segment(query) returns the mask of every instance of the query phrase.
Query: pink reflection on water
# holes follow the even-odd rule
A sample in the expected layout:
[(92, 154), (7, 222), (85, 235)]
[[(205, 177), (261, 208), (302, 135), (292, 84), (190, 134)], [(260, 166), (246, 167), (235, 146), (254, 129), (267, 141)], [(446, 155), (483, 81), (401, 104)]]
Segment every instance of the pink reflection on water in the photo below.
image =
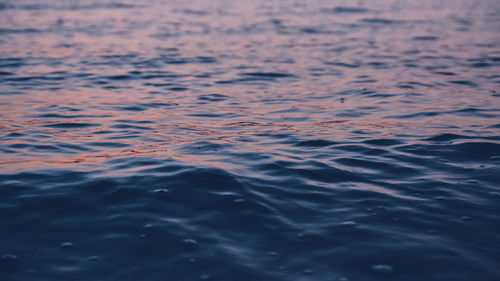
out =
[[(188, 4), (181, 2), (139, 6), (133, 9), (43, 10), (0, 10), (0, 28), (7, 30), (24, 30), (28, 32), (10, 32), (1, 43), (0, 56), (31, 58), (36, 62), (15, 69), (15, 77), (28, 79), (20, 95), (1, 95), (0, 126), (5, 135), (19, 133), (26, 135), (2, 140), (2, 145), (23, 153), (3, 153), (0, 169), (8, 171), (50, 166), (56, 168), (102, 165), (109, 159), (133, 157), (153, 157), (176, 158), (196, 164), (214, 165), (219, 162), (211, 156), (194, 156), (184, 152), (186, 145), (202, 141), (252, 146), (241, 139), (267, 143), (264, 151), (271, 153), (281, 147), (264, 136), (283, 135), (348, 142), (360, 139), (359, 133), (381, 137), (437, 134), (459, 130), (459, 126), (475, 129), (484, 134), (495, 134), (495, 129), (484, 129), (497, 124), (494, 118), (472, 118), (468, 114), (452, 113), (463, 108), (485, 108), (492, 104), (491, 92), (497, 85), (483, 83), (474, 90), (447, 84), (447, 79), (430, 71), (433, 67), (454, 74), (448, 79), (471, 81), (491, 76), (491, 68), (468, 70), (455, 62), (499, 53), (486, 53), (487, 48), (474, 46), (472, 42), (486, 46), (496, 42), (499, 36), (480, 20), (477, 26), (464, 27), (459, 22), (444, 30), (439, 23), (453, 17), (467, 17), (467, 11), (459, 7), (429, 7), (425, 2), (411, 9), (396, 1), (387, 1), (379, 5), (368, 3), (370, 13), (349, 13), (330, 15), (324, 12), (320, 3), (291, 7), (279, 2), (261, 3), (242, 1), (220, 4), (203, 1)], [(244, 80), (253, 72), (292, 74), (290, 78)], [(201, 98), (213, 94), (225, 96), (215, 103), (204, 102)], [(439, 40), (413, 40), (415, 36), (434, 35)], [(39, 144), (61, 148), (46, 152)], [(473, 32), (458, 32), (457, 28), (475, 28)], [(109, 78), (116, 75), (131, 76), (120, 80)], [(212, 58), (212, 62), (200, 62), (200, 57)], [(370, 96), (370, 90), (387, 96)], [(67, 148), (65, 144), (75, 145), (83, 150)], [(118, 142), (126, 147), (105, 146)]]

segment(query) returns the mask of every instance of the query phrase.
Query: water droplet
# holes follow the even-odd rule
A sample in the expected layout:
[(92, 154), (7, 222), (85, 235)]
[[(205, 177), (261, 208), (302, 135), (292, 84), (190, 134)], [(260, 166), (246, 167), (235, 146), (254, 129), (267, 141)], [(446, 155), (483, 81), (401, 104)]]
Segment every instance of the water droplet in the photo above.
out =
[(393, 268), (389, 265), (385, 265), (379, 264), (381, 265), (376, 265), (372, 266), (372, 270), (376, 272), (383, 273), (391, 273), (393, 272)]

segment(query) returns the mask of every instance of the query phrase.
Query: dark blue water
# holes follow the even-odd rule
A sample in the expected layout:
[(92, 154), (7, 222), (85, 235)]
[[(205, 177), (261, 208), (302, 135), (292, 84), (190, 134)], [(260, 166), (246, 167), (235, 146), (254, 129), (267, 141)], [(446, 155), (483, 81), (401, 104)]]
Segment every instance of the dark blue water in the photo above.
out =
[(18, 0), (2, 0), (0, 10), (0, 280), (409, 280), (500, 280), (500, 5), (498, 1), (395, 1), (238, 1)]

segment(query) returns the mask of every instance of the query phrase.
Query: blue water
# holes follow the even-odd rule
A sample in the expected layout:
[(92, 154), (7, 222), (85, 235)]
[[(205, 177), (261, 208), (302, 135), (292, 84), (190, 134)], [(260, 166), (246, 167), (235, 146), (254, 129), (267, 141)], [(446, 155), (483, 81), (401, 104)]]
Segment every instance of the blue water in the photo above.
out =
[(500, 3), (494, 0), (354, 1), (216, 0), (212, 1), (46, 0), (3, 0), (0, 9), (0, 280), (364, 280), (500, 280)]

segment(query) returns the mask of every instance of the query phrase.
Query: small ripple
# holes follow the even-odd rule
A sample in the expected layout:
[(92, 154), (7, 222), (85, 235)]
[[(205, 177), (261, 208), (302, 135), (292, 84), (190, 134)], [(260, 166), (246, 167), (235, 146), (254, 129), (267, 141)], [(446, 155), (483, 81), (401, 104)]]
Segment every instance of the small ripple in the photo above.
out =
[(330, 8), (326, 8), (322, 9), (322, 12), (328, 13), (341, 14), (356, 14), (365, 13), (369, 12), (369, 10), (365, 8), (357, 7), (350, 7), (336, 6), (338, 7)]
[(373, 140), (368, 140), (364, 141), (364, 143), (380, 146), (391, 146), (403, 144), (403, 142), (395, 139), (371, 139)]
[(473, 138), (473, 137), (462, 135), (452, 134), (446, 133), (448, 134), (442, 134), (434, 136), (424, 139), (424, 140), (428, 141), (443, 142), (447, 142), (455, 140), (464, 139), (468, 139)]
[(442, 159), (447, 159), (448, 161), (459, 162), (461, 161), (466, 162), (487, 162), (491, 156), (498, 155), (500, 154), (500, 144), (491, 142), (466, 142), (464, 143), (455, 144), (429, 145), (418, 144), (410, 145), (403, 145), (396, 148), (398, 150), (409, 153), (422, 156), (433, 156)]
[(132, 76), (128, 75), (113, 75), (115, 76), (110, 76), (104, 77), (105, 79), (114, 80), (127, 80), (132, 78)]
[(100, 126), (99, 124), (87, 123), (81, 123), (75, 122), (69, 123), (65, 122), (67, 123), (57, 123), (53, 124), (43, 125), (45, 127), (57, 128), (72, 129), (84, 128)]
[(242, 73), (239, 75), (247, 76), (263, 78), (278, 78), (295, 77), (295, 75), (289, 73), (271, 72), (252, 72), (248, 73)]
[(407, 167), (400, 165), (395, 165), (381, 162), (374, 160), (357, 159), (349, 158), (339, 158), (334, 161), (342, 164), (342, 165), (359, 168), (358, 167), (364, 168), (368, 170), (378, 170), (381, 177), (385, 177), (389, 176), (393, 173), (404, 176), (409, 177), (418, 176), (422, 174), (418, 169)]
[(349, 68), (358, 68), (361, 66), (358, 64), (353, 64), (342, 62), (324, 62), (324, 64), (329, 65), (344, 67)]
[(467, 86), (475, 88), (478, 87), (478, 84), (468, 80), (451, 80), (447, 82), (453, 84), (454, 84)]
[(228, 96), (219, 94), (208, 94), (206, 95), (202, 95), (198, 96), (198, 99), (204, 101), (214, 102), (223, 101), (229, 98)]
[(416, 36), (412, 38), (413, 40), (420, 41), (436, 41), (440, 38), (433, 36)]
[(470, 65), (471, 67), (480, 68), (487, 68), (493, 66), (493, 64), (482, 62), (477, 62), (479, 63), (474, 63)]
[(362, 19), (361, 22), (372, 24), (378, 24), (387, 25), (396, 23), (397, 21), (392, 20), (388, 19), (380, 18), (364, 18), (366, 19)]
[(89, 142), (85, 144), (99, 147), (108, 148), (119, 148), (131, 146), (129, 144), (113, 142)]
[(153, 130), (153, 128), (142, 126), (133, 125), (127, 124), (114, 124), (116, 125), (111, 125), (110, 128), (123, 129), (142, 130)]
[(301, 141), (296, 144), (295, 145), (295, 146), (302, 147), (327, 147), (336, 144), (335, 142), (324, 140), (319, 139), (317, 140), (311, 140)]

